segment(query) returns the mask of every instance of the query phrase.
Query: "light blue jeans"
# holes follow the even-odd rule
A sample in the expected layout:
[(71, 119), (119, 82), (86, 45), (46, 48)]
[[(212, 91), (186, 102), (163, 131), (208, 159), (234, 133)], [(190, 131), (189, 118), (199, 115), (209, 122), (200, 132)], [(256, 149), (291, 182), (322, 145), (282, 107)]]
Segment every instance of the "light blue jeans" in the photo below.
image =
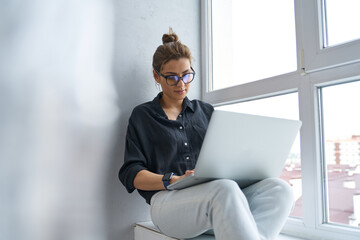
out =
[(151, 215), (153, 223), (166, 235), (178, 238), (193, 238), (209, 230), (213, 229), (215, 236), (217, 240), (264, 240), (275, 239), (281, 230), (293, 206), (294, 200), (292, 191), (289, 185), (284, 181), (278, 178), (269, 178), (254, 184), (244, 189), (240, 189), (238, 185), (235, 181), (226, 179), (216, 180), (184, 189), (172, 191), (161, 191), (154, 195), (151, 200)]

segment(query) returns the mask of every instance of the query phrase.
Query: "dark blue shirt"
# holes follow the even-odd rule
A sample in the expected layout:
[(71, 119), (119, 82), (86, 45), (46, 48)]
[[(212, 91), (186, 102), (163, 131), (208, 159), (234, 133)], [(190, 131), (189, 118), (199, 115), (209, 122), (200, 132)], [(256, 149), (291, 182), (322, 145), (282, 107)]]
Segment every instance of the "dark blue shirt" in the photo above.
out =
[[(183, 108), (176, 121), (168, 119), (160, 104), (162, 93), (160, 93), (154, 100), (135, 107), (130, 117), (127, 130), (125, 152), (124, 163), (119, 172), (119, 178), (129, 193), (133, 192), (135, 188), (133, 184), (134, 179), (137, 173), (142, 170), (147, 170), (159, 174), (164, 174), (169, 172), (173, 172), (177, 175), (183, 175), (185, 171), (194, 169), (204, 138), (210, 118), (214, 109), (211, 105), (198, 100), (190, 100), (186, 97), (183, 102)], [(157, 191), (149, 191), (137, 190), (143, 196), (149, 205), (151, 198)]]

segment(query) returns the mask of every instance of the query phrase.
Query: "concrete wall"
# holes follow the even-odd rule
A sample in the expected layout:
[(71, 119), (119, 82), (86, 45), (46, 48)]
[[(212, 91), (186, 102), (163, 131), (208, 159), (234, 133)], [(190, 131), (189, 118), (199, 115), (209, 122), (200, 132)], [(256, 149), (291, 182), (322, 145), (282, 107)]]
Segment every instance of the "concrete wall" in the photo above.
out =
[(0, 239), (73, 240), (133, 239), (132, 223), (150, 219), (149, 208), (137, 193), (128, 194), (116, 177), (123, 160), (124, 140), (128, 117), (133, 107), (154, 97), (158, 91), (152, 78), (151, 60), (156, 47), (160, 44), (162, 35), (171, 26), (183, 42), (189, 46), (195, 58), (194, 68), (198, 73), (190, 94), (190, 98), (200, 98), (200, 0), (46, 0), (0, 0)]

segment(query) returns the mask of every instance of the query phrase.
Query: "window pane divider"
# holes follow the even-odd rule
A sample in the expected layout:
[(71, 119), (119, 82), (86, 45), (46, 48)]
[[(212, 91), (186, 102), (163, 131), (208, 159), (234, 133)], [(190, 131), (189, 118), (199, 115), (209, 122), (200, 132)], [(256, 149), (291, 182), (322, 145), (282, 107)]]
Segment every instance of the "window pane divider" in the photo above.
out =
[(270, 78), (248, 83), (218, 90), (209, 92), (205, 92), (202, 99), (206, 101), (215, 105), (221, 103), (223, 104), (241, 100), (241, 101), (245, 101), (258, 99), (271, 96), (274, 96), (297, 91), (298, 88), (303, 77), (298, 71), (293, 73), (286, 74), (279, 76)]

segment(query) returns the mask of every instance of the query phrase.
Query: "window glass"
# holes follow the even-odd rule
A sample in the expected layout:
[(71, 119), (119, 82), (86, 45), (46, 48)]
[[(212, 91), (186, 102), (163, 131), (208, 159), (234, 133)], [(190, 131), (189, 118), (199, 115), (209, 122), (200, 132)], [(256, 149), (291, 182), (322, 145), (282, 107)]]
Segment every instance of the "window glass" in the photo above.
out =
[(328, 206), (327, 207), (327, 222), (344, 224), (359, 227), (360, 225), (360, 123), (360, 111), (358, 110), (360, 102), (360, 81), (350, 83), (325, 87), (321, 88), (323, 120), (324, 152), (325, 164), (326, 164), (327, 184), (326, 194)]
[(339, 44), (357, 39), (360, 39), (360, 29), (359, 31), (360, 16), (359, 12), (360, 8), (360, 0), (323, 0), (324, 2), (323, 14), (325, 14), (325, 18), (324, 31), (326, 35), (324, 39), (325, 41), (324, 46), (330, 46)]
[[(292, 93), (283, 95), (245, 102), (216, 107), (216, 109), (223, 110), (266, 116), (299, 120), (298, 93)], [(302, 195), (301, 172), (300, 149), (300, 139), (298, 135), (287, 160), (281, 176), (281, 178), (287, 181), (291, 186), (295, 195), (296, 203), (291, 216), (296, 217), (302, 217)]]
[(294, 1), (275, 0), (271, 1), (265, 0), (212, 0), (212, 53), (213, 75), (212, 90), (220, 89), (249, 82), (271, 77), (290, 72), (296, 71), (297, 67), (295, 26)]

